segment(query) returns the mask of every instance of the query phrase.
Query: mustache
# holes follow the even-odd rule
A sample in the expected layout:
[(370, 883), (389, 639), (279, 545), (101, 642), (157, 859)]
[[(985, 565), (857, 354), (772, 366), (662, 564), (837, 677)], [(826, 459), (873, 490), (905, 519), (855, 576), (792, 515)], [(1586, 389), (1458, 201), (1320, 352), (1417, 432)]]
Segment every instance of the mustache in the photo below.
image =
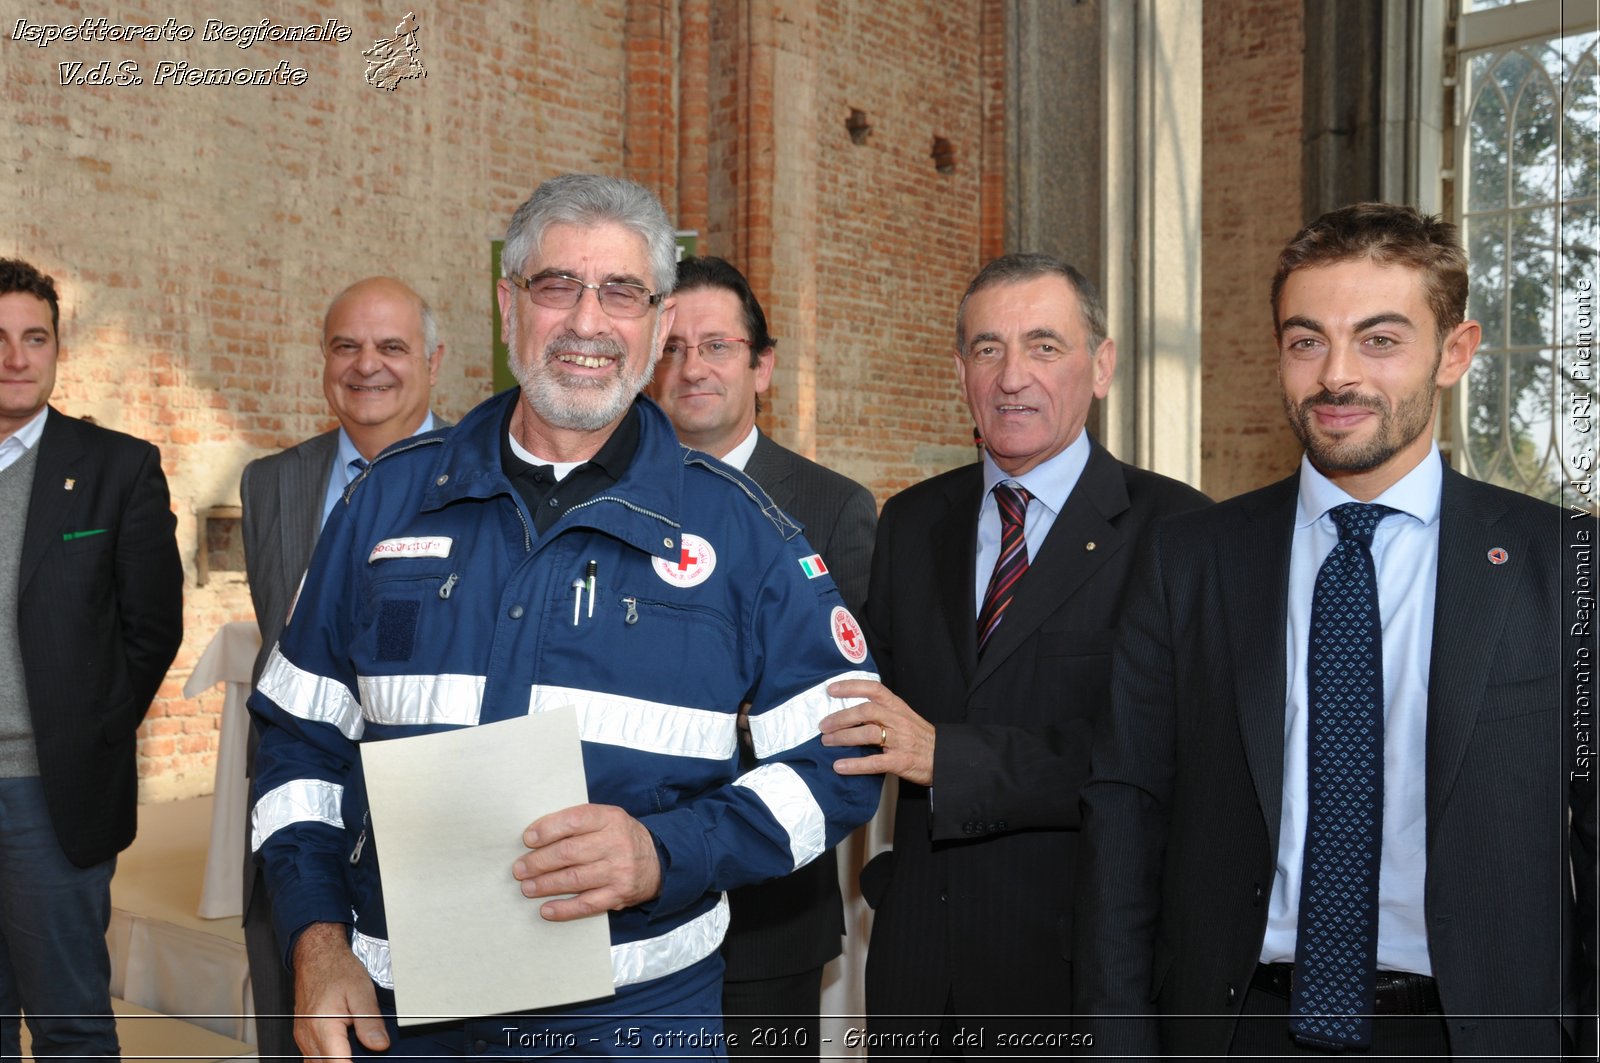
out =
[(543, 355), (546, 362), (552, 360), (562, 353), (574, 353), (587, 356), (606, 356), (621, 361), (626, 357), (622, 346), (617, 340), (605, 337), (583, 338), (570, 331), (553, 338), (547, 342)]
[(1336, 407), (1355, 406), (1371, 410), (1378, 413), (1385, 413), (1389, 407), (1377, 397), (1354, 392), (1347, 392), (1334, 393), (1324, 389), (1298, 403), (1296, 409), (1304, 411), (1314, 406), (1331, 406)]

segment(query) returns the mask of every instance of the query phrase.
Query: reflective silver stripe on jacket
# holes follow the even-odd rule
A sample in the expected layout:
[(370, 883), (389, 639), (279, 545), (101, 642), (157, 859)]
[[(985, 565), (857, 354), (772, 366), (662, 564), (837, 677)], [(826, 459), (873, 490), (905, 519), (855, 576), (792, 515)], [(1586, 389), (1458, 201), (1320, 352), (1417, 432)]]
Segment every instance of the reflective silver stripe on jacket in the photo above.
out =
[(421, 674), (409, 675), (362, 676), (358, 678), (362, 714), (368, 722), (392, 725), (446, 725), (469, 726), (478, 724), (486, 680), (484, 676), (465, 674)]
[(366, 969), (374, 982), (386, 989), (394, 989), (389, 941), (368, 936), (352, 929), (351, 949)]
[(296, 823), (317, 822), (341, 829), (343, 825), (341, 809), (343, 788), (340, 784), (314, 779), (298, 779), (286, 783), (263, 795), (256, 803), (252, 812), (252, 852), (256, 851), (278, 830)]
[(643, 752), (715, 760), (731, 760), (737, 748), (737, 725), (736, 714), (672, 705), (579, 688), (535, 685), (530, 692), (530, 712), (543, 712), (569, 705), (575, 707), (580, 737), (587, 742), (625, 747)]
[(300, 719), (330, 724), (352, 741), (359, 740), (364, 728), (360, 706), (347, 687), (339, 681), (301, 669), (281, 654), (279, 646), (275, 644), (258, 683), (258, 689), (284, 711)]
[(818, 857), (825, 848), (826, 819), (812, 792), (796, 771), (786, 763), (763, 764), (735, 780), (734, 785), (753, 790), (788, 834), (795, 869)]
[[(654, 979), (680, 971), (709, 956), (719, 948), (727, 928), (729, 916), (728, 902), (724, 894), (713, 909), (659, 936), (610, 947), (614, 985), (618, 987)], [(373, 981), (387, 989), (394, 989), (389, 942), (353, 931), (351, 949), (364, 965)]]
[(722, 894), (714, 908), (660, 936), (612, 946), (611, 953), (614, 986), (619, 987), (655, 979), (684, 969), (712, 954), (719, 948), (728, 927), (729, 909), (726, 894)]
[(818, 724), (823, 717), (850, 706), (861, 703), (863, 699), (838, 699), (827, 695), (827, 687), (833, 683), (848, 680), (879, 680), (877, 672), (851, 671), (836, 675), (794, 696), (764, 712), (750, 717), (750, 729), (754, 750), (758, 758), (764, 759), (803, 744), (819, 734)]

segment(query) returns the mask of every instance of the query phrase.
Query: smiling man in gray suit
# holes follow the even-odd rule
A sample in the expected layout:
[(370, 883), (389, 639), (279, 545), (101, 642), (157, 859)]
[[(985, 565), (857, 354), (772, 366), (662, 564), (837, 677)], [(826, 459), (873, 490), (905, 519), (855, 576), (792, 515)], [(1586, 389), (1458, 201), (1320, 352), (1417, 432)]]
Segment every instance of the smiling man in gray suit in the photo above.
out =
[[(866, 488), (779, 445), (755, 427), (760, 395), (768, 389), (774, 362), (774, 340), (768, 335), (765, 314), (743, 275), (724, 259), (706, 256), (679, 263), (675, 322), (656, 372), (653, 394), (672, 420), (681, 442), (744, 470), (801, 526), (851, 610), (859, 613), (866, 593), (876, 521), (875, 500)], [(730, 1055), (817, 1055), (820, 1045), (818, 1016), (823, 965), (840, 953), (844, 924), (835, 853), (831, 850), (787, 877), (731, 891), (731, 923), (723, 948), (725, 1030), (736, 1036)]]
[[(428, 404), (444, 353), (432, 311), (417, 293), (394, 278), (376, 277), (357, 282), (336, 296), (325, 314), (322, 343), (324, 392), (339, 426), (274, 455), (252, 461), (242, 473), (241, 492), (247, 576), (263, 644), (253, 672), (258, 676), (283, 627), (327, 516), (346, 487), (377, 454), (395, 442), (437, 426)], [(274, 939), (269, 901), (250, 853), (245, 852), (245, 926), (257, 1019), (259, 1047), (263, 1058), (299, 1055), (292, 1036), (293, 984)]]

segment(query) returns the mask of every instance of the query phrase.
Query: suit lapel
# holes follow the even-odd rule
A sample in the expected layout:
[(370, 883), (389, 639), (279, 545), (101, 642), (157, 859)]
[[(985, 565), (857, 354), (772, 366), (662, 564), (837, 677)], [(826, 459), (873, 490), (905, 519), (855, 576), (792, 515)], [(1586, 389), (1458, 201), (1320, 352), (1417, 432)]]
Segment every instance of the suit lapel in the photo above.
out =
[[(1000, 625), (994, 630), (970, 685), (979, 685), (1013, 653), (1120, 547), (1126, 545), (1110, 521), (1129, 507), (1126, 485), (1120, 466), (1100, 445), (1091, 443), (1091, 454), (1082, 474), (1051, 527), (1036, 559), (1032, 558)], [(968, 599), (969, 628), (976, 629)], [(968, 553), (975, 555), (975, 543)]]
[(792, 469), (779, 448), (765, 434), (758, 431), (757, 442), (744, 471), (764, 489), (771, 500), (792, 517), (791, 508), (793, 493), (789, 482)]
[[(75, 493), (97, 490), (99, 485), (91, 482), (77, 467), (85, 452), (80, 439), (67, 418), (52, 407), (47, 414), (40, 441), (34, 480), (31, 491), (19, 567), (18, 589), (25, 588), (50, 545), (59, 541), (64, 531), (89, 529), (64, 529), (64, 522), (79, 495)], [(66, 487), (70, 478), (73, 487)]]
[(971, 476), (961, 478), (947, 496), (947, 508), (930, 530), (930, 542), (935, 578), (935, 591), (964, 680), (970, 689), (976, 664), (976, 616), (973, 597), (977, 524), (981, 487), (981, 466), (973, 465)]
[(302, 449), (294, 466), (286, 468), (277, 485), (279, 510), (285, 523), (285, 533), (281, 540), (284, 549), (283, 564), (291, 582), (296, 585), (309, 564), (323, 521), (323, 507), (333, 463), (338, 453), (336, 430), (318, 438), (326, 440), (326, 444)]
[[(1475, 725), (1493, 654), (1487, 651), (1497, 643), (1520, 572), (1531, 547), (1523, 541), (1502, 541), (1493, 528), (1505, 508), (1472, 480), (1446, 467), (1442, 489), (1437, 580), (1429, 677), (1427, 731), (1426, 798), (1429, 838), (1455, 779)], [(1496, 546), (1506, 548), (1512, 562), (1491, 572), (1485, 555)]]
[(1277, 847), (1282, 807), (1284, 722), (1287, 700), (1286, 623), (1287, 593), (1298, 475), (1280, 482), (1239, 513), (1233, 533), (1219, 535), (1217, 565), (1236, 687), (1238, 722), (1248, 762), (1273, 850)]

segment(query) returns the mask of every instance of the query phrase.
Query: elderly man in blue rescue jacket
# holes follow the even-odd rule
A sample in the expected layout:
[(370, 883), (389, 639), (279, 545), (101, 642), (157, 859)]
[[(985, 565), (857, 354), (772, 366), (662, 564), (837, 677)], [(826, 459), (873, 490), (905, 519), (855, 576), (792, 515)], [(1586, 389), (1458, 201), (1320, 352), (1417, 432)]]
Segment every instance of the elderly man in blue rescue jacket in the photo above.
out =
[[(724, 890), (788, 873), (833, 845), (875, 811), (880, 779), (834, 772), (834, 761), (859, 751), (822, 746), (817, 721), (846, 704), (826, 694), (832, 681), (874, 677), (861, 631), (795, 526), (749, 478), (677, 443), (668, 418), (641, 396), (672, 323), (673, 232), (659, 201), (631, 181), (570, 174), (544, 183), (514, 215), (505, 240), (498, 299), (520, 389), (488, 399), (453, 428), (392, 446), (349, 488), (327, 523), (299, 599), (250, 703), (262, 726), (252, 837), (272, 892), (279, 941), (296, 974), (296, 1040), (308, 1057), (346, 1058), (365, 1049), (408, 1055), (528, 1054), (527, 1045), (582, 1044), (585, 1054), (695, 1051), (719, 1056), (720, 942), (728, 920)], [(536, 819), (521, 838), (529, 850), (508, 869), (543, 919), (568, 920), (608, 911), (615, 995), (569, 1008), (398, 1031), (377, 860), (383, 838), (370, 837), (358, 744), (471, 725), (576, 704), (591, 802)], [(758, 768), (738, 775), (737, 711), (748, 701)], [(593, 613), (574, 623), (572, 584), (594, 574)]]

